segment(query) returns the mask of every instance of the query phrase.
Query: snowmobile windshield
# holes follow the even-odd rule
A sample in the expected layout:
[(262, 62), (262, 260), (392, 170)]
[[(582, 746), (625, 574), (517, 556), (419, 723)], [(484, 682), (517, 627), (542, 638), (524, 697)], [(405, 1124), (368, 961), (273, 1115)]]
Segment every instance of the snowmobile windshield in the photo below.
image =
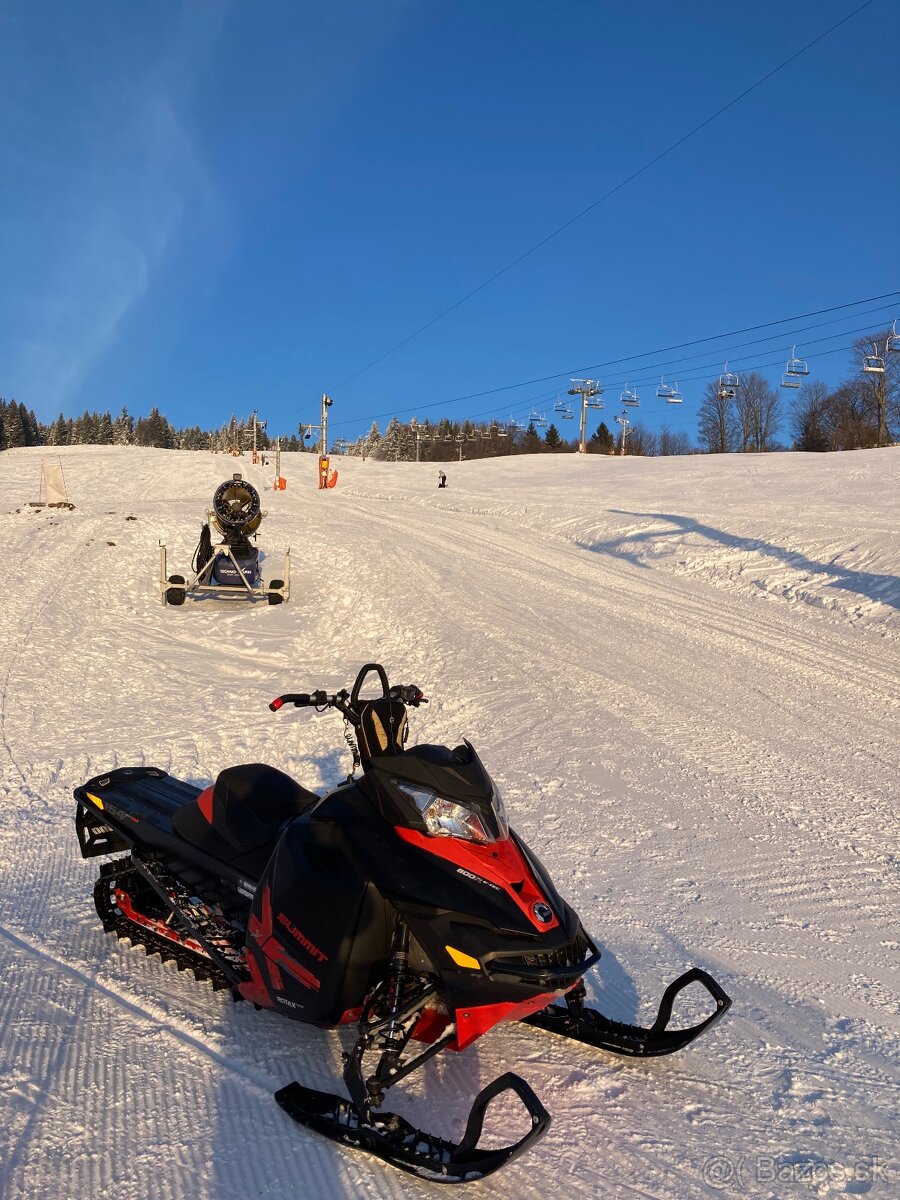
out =
[(403, 798), (410, 825), (433, 837), (453, 837), (479, 843), (492, 843), (509, 837), (508, 819), (500, 791), (486, 771), (470, 743), (466, 742), (453, 750), (432, 746), (416, 746), (394, 759), (378, 761), (379, 772), (389, 773), (393, 792)]

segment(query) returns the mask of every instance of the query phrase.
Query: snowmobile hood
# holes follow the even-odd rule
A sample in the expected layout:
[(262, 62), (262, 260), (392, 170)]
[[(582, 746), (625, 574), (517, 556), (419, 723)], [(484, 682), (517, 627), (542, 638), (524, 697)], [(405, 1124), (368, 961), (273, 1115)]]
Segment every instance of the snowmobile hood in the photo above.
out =
[(507, 836), (508, 829), (505, 812), (499, 792), (471, 743), (465, 741), (454, 749), (433, 745), (417, 745), (393, 757), (381, 757), (373, 761), (371, 772), (381, 793), (390, 797), (390, 803), (382, 808), (383, 813), (391, 823), (426, 832), (429, 828), (403, 785), (412, 785), (477, 816), (489, 840)]
[(484, 801), (489, 804), (495, 787), (472, 744), (465, 740), (463, 744), (452, 749), (436, 745), (418, 745), (405, 750), (401, 755), (379, 758), (373, 762), (373, 768), (377, 773), (429, 787), (446, 798), (468, 803)]

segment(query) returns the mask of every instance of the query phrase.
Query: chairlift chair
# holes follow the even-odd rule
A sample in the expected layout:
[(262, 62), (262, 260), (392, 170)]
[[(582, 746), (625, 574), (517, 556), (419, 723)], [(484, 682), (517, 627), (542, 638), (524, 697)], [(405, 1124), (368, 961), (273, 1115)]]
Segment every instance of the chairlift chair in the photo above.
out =
[(720, 392), (731, 391), (733, 397), (739, 383), (739, 379), (737, 375), (727, 370), (727, 361), (724, 365), (723, 374), (719, 376), (718, 384)]
[(897, 322), (896, 319), (893, 321), (891, 334), (888, 335), (885, 348), (887, 353), (900, 353), (900, 335), (897, 334), (896, 327)]
[(666, 403), (671, 404), (679, 404), (683, 402), (683, 394), (678, 389), (677, 381), (673, 386), (670, 394), (666, 396)]
[(664, 382), (664, 375), (663, 375), (657, 388), (656, 393), (657, 398), (660, 398), (668, 401), (674, 393), (674, 388), (670, 385), (666, 385)]
[[(809, 375), (809, 369), (807, 363), (803, 360), (796, 357), (796, 344), (792, 349), (792, 355), (786, 366), (786, 374), (790, 376), (805, 376)], [(793, 386), (789, 384), (785, 386)]]
[(562, 399), (559, 395), (554, 406), (554, 411), (561, 413), (565, 413), (569, 408), (568, 403), (562, 400)]
[(533, 409), (530, 414), (530, 421), (538, 428), (546, 428), (548, 425), (548, 421), (543, 413), (539, 413)]
[(620, 395), (620, 400), (622, 404), (631, 407), (635, 407), (639, 406), (639, 398), (636, 388), (629, 388), (627, 381), (625, 387)]
[(799, 377), (787, 371), (782, 377), (780, 385), (783, 388), (800, 388), (801, 384)]
[(865, 355), (863, 363), (863, 371), (867, 373), (884, 374), (885, 368), (883, 356), (879, 356), (877, 352), (878, 348), (876, 344), (873, 344), (872, 349), (873, 353), (870, 355)]

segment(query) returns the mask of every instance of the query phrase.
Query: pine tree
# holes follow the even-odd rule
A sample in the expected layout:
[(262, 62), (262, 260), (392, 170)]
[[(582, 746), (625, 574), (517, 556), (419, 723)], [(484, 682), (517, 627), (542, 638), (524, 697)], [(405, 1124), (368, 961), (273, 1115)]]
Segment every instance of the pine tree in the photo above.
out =
[(563, 443), (560, 434), (555, 424), (551, 423), (545, 434), (544, 440), (547, 447), (551, 450), (557, 450), (563, 447)]
[(612, 434), (605, 422), (601, 421), (598, 427), (589, 440), (587, 448), (589, 452), (609, 454), (614, 450), (615, 441)]
[(26, 437), (18, 405), (15, 401), (9, 401), (4, 418), (4, 424), (6, 447), (10, 449), (26, 446)]

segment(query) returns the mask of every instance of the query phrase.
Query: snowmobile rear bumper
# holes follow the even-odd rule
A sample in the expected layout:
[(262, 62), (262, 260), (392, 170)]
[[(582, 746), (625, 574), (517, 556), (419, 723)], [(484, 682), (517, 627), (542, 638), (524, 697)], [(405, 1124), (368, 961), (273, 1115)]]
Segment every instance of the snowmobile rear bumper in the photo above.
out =
[[(393, 1113), (363, 1113), (355, 1103), (331, 1094), (307, 1088), (294, 1081), (274, 1094), (276, 1101), (295, 1121), (336, 1142), (371, 1153), (392, 1165), (421, 1178), (440, 1183), (472, 1182), (491, 1174), (529, 1148), (548, 1130), (551, 1118), (529, 1085), (519, 1076), (508, 1072), (483, 1089), (474, 1101), (462, 1140), (457, 1144), (418, 1130), (403, 1118)], [(477, 1148), (487, 1108), (492, 1099), (508, 1090), (517, 1094), (531, 1118), (532, 1128), (512, 1146), (492, 1149)]]
[[(597, 1011), (583, 1006), (583, 986), (566, 997), (566, 1006), (552, 1005), (523, 1020), (527, 1023), (571, 1039), (603, 1049), (622, 1056), (648, 1057), (665, 1055), (682, 1049), (721, 1019), (731, 1006), (731, 999), (711, 975), (699, 968), (694, 967), (672, 982), (664, 992), (656, 1019), (650, 1029), (612, 1021)], [(702, 1021), (688, 1028), (671, 1030), (667, 1028), (676, 996), (694, 981), (702, 984), (716, 1002), (716, 1010)]]

